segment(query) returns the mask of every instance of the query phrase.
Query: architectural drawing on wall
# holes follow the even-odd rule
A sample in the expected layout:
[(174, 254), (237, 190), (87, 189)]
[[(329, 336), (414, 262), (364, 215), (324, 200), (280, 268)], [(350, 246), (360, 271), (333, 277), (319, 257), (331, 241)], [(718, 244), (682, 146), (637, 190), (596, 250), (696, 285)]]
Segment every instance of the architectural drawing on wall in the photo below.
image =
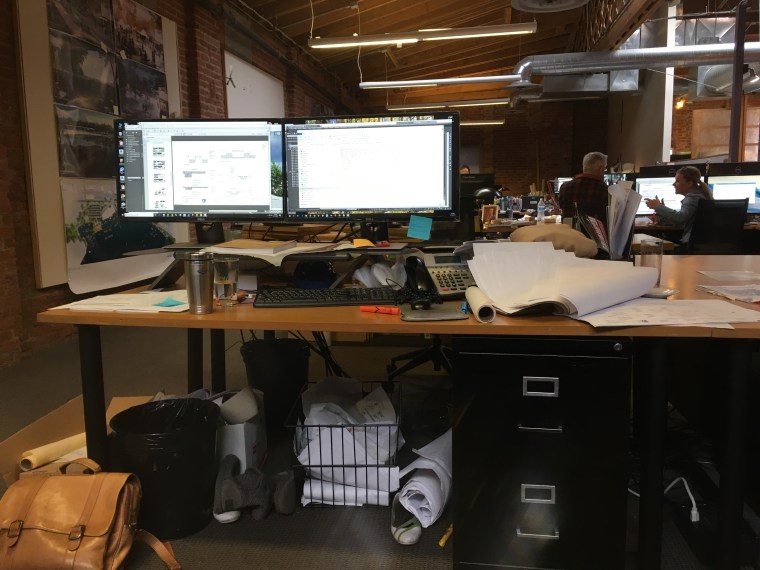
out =
[(130, 0), (114, 0), (113, 5), (115, 46), (118, 53), (123, 57), (163, 72), (164, 68), (164, 42), (161, 16)]
[(127, 59), (120, 59), (118, 65), (120, 109), (120, 117), (128, 119), (155, 118), (168, 118), (169, 114), (166, 78), (164, 73), (146, 66)]
[(113, 141), (113, 116), (76, 107), (56, 104), (55, 108), (58, 128), (59, 154), (59, 172), (62, 177), (100, 178), (113, 178), (116, 161), (116, 153)]

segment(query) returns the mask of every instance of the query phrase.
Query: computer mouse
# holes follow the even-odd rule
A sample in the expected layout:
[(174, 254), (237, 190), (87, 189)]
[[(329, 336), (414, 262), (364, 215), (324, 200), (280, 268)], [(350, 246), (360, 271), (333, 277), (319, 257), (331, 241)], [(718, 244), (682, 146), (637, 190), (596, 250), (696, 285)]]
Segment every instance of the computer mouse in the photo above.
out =
[(425, 310), (430, 309), (431, 305), (431, 301), (428, 299), (421, 298), (410, 301), (410, 305), (413, 310)]

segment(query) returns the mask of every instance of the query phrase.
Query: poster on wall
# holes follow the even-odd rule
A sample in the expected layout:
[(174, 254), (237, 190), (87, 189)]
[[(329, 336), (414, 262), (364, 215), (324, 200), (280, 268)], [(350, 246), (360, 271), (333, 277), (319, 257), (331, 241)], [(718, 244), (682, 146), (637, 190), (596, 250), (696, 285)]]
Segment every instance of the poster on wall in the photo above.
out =
[(159, 15), (131, 0), (47, 0), (48, 21), (54, 108), (57, 125), (60, 176), (65, 232), (69, 286), (76, 294), (119, 286), (158, 275), (172, 261), (170, 253), (154, 253), (167, 245), (187, 238), (187, 225), (144, 222), (121, 223), (115, 206), (117, 153), (113, 127), (115, 118), (165, 118), (169, 116), (169, 98), (166, 78), (163, 21)]

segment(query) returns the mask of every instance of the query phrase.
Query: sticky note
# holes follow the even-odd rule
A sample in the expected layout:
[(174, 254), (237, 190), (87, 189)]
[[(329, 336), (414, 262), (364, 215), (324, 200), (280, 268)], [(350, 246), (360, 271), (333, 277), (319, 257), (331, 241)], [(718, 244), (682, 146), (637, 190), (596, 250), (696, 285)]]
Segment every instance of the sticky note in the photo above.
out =
[(409, 223), (407, 237), (425, 240), (429, 240), (432, 226), (432, 220), (433, 219), (421, 216), (411, 215), (409, 219)]
[(185, 304), (184, 302), (176, 300), (171, 297), (167, 297), (166, 299), (159, 303), (155, 303), (154, 306), (165, 307), (172, 307)]

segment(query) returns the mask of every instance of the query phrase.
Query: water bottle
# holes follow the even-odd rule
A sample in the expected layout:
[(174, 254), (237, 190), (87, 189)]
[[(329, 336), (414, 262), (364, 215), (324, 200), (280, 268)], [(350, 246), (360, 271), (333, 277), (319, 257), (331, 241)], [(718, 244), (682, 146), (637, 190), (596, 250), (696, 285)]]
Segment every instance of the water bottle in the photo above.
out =
[(541, 198), (538, 203), (537, 206), (537, 214), (536, 218), (538, 222), (543, 222), (545, 218), (545, 204), (543, 198)]

